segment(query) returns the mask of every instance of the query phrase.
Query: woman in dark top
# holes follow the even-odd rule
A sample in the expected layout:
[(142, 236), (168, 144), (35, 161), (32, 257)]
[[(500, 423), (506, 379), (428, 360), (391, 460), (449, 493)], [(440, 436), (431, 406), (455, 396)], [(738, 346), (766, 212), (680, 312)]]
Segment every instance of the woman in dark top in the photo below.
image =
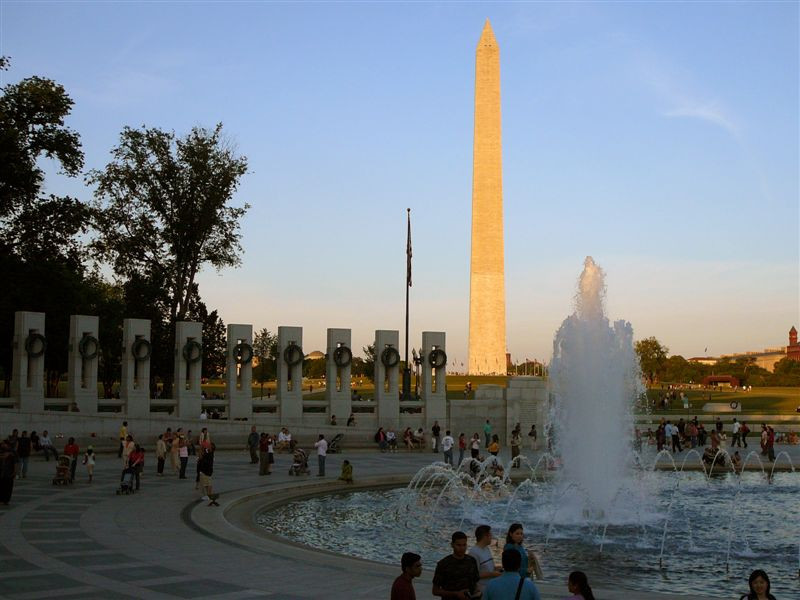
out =
[(758, 569), (751, 573), (749, 580), (749, 593), (741, 596), (740, 600), (777, 600), (770, 592), (770, 583), (769, 578), (765, 571)]

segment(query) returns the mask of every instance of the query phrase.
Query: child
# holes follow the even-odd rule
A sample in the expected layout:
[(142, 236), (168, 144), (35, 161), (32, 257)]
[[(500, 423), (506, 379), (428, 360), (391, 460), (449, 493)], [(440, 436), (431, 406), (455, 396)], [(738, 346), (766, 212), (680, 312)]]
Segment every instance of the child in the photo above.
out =
[(346, 482), (352, 484), (353, 482), (353, 470), (352, 466), (348, 460), (344, 460), (342, 465), (340, 477), (338, 479)]
[(83, 460), (83, 464), (86, 465), (89, 479), (89, 483), (91, 483), (93, 478), (93, 471), (95, 463), (95, 455), (92, 446), (89, 446)]

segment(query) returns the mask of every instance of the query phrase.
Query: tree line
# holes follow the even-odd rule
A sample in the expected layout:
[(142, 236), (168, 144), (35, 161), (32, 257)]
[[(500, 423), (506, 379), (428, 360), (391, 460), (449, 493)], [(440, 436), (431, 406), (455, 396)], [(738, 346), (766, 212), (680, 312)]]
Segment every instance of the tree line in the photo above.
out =
[[(175, 322), (183, 320), (200, 321), (203, 327), (203, 376), (221, 376), (225, 363), (225, 326), (219, 315), (202, 301), (196, 277), (203, 268), (221, 269), (239, 266), (242, 254), (240, 222), (250, 205), (233, 206), (231, 201), (247, 171), (247, 157), (239, 155), (219, 124), (211, 128), (195, 127), (184, 136), (154, 127), (124, 127), (105, 167), (86, 171), (80, 135), (65, 123), (75, 104), (63, 86), (47, 77), (31, 76), (3, 87), (0, 104), (0, 271), (7, 282), (0, 297), (0, 366), (6, 396), (11, 378), (14, 312), (20, 310), (46, 312), (48, 347), (45, 359), (48, 396), (56, 396), (59, 379), (67, 370), (69, 315), (89, 314), (101, 317), (99, 376), (107, 396), (120, 375), (123, 317), (150, 319), (152, 352), (151, 373), (167, 393), (171, 393)], [(45, 193), (44, 161), (52, 161), (67, 178), (82, 178), (87, 187), (87, 199)], [(0, 69), (9, 70), (10, 59), (0, 56)]]
[(679, 355), (669, 356), (669, 349), (653, 337), (635, 342), (635, 350), (638, 355), (643, 376), (650, 385), (660, 382), (677, 383), (701, 382), (704, 377), (712, 375), (729, 375), (737, 378), (741, 385), (764, 386), (800, 386), (800, 361), (795, 361), (785, 357), (776, 364), (772, 372), (758, 366), (754, 357), (742, 356), (734, 359), (726, 358), (719, 360), (715, 365), (707, 365), (688, 360)]

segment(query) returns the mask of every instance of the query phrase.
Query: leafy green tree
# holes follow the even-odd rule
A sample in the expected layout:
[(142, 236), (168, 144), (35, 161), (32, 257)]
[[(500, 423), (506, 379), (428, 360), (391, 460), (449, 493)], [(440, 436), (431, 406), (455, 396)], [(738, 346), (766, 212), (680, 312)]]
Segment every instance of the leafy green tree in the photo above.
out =
[(277, 335), (271, 332), (267, 328), (263, 328), (255, 333), (253, 343), (253, 350), (258, 363), (253, 370), (253, 374), (256, 381), (260, 384), (261, 395), (263, 398), (263, 392), (264, 384), (268, 381), (275, 378), (276, 374), (276, 361), (278, 349), (278, 344)]
[[(53, 159), (59, 163), (63, 174), (74, 177), (80, 174), (84, 159), (78, 134), (65, 126), (65, 119), (71, 111), (73, 102), (61, 85), (49, 79), (35, 76), (4, 87), (0, 99), (0, 163), (3, 167), (0, 171), (0, 219), (17, 216), (39, 198), (44, 179), (44, 172), (40, 165), (40, 158)], [(0, 61), (0, 70), (6, 70), (10, 62), (4, 56)]]
[[(76, 199), (42, 195), (44, 172), (41, 166), (43, 158), (58, 162), (62, 174), (75, 177), (84, 165), (79, 135), (64, 124), (74, 104), (62, 86), (51, 80), (35, 76), (3, 87), (0, 97), (0, 271), (6, 281), (13, 282), (0, 293), (0, 366), (4, 375), (4, 393), (8, 395), (11, 372), (14, 312), (18, 310), (42, 311), (48, 313), (47, 327), (49, 350), (45, 358), (48, 396), (55, 396), (60, 376), (66, 369), (69, 314), (86, 312), (90, 295), (85, 278), (84, 260), (86, 256), (81, 236), (87, 232), (88, 208)], [(0, 69), (8, 69), (8, 58), (1, 57)]]
[(635, 342), (634, 348), (639, 358), (640, 366), (643, 374), (647, 379), (650, 384), (653, 384), (663, 372), (666, 366), (668, 348), (664, 346), (654, 337), (649, 338)]
[(187, 318), (202, 324), (202, 365), (201, 376), (205, 378), (214, 378), (221, 377), (224, 372), (226, 364), (227, 342), (227, 333), (225, 325), (216, 310), (209, 312), (205, 303), (201, 299), (195, 283), (194, 288), (191, 295), (192, 299)]
[[(196, 127), (184, 137), (155, 128), (123, 128), (118, 146), (112, 150), (112, 161), (102, 170), (91, 170), (86, 182), (96, 186), (93, 215), (97, 236), (91, 244), (100, 257), (109, 262), (117, 275), (133, 285), (133, 291), (149, 290), (158, 294), (149, 306), (141, 304), (146, 298), (136, 293), (130, 300), (139, 311), (149, 315), (153, 322), (154, 360), (158, 349), (169, 363), (156, 359), (151, 365), (164, 382), (164, 393), (170, 395), (172, 384), (172, 353), (169, 349), (174, 345), (174, 326), (177, 321), (185, 320), (193, 303), (199, 302), (196, 276), (205, 265), (218, 269), (241, 264), (239, 221), (249, 207), (234, 207), (229, 204), (247, 168), (247, 158), (238, 155), (223, 138), (221, 124), (212, 130)], [(219, 323), (208, 323), (212, 338)], [(214, 368), (214, 356), (208, 356), (210, 370)]]
[(95, 224), (99, 235), (92, 245), (112, 266), (118, 275), (125, 278), (144, 277), (160, 282), (166, 299), (169, 323), (184, 320), (196, 290), (195, 281), (199, 270), (208, 264), (218, 270), (241, 264), (239, 221), (249, 206), (238, 208), (229, 205), (247, 168), (247, 158), (239, 156), (223, 139), (221, 124), (212, 130), (196, 127), (184, 137), (155, 128), (134, 129), (126, 126), (121, 133), (119, 145), (112, 150), (112, 161), (102, 170), (93, 170), (86, 181), (95, 186)]
[(374, 382), (374, 368), (376, 357), (375, 345), (371, 344), (366, 347), (361, 347), (366, 359), (363, 360), (363, 371), (358, 375), (366, 377), (371, 381)]

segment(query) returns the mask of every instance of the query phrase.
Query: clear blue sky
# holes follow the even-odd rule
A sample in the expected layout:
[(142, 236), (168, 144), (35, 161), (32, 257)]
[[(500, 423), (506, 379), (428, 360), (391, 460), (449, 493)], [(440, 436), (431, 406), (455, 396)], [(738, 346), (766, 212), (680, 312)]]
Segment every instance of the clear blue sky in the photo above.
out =
[[(221, 123), (251, 164), (235, 202), (253, 204), (243, 223), (244, 264), (240, 269), (201, 275), (201, 295), (225, 320), (274, 329), (283, 324), (305, 326), (305, 350), (324, 349), (325, 327), (352, 327), (355, 347), (368, 344), (376, 328), (403, 329), (406, 206), (413, 208), (414, 284), (412, 291), (412, 346), (422, 330), (446, 330), (450, 359), (465, 362), (468, 316), (474, 51), (485, 18), (490, 18), (501, 49), (508, 346), (515, 358), (550, 359), (554, 331), (571, 311), (575, 285), (585, 255), (592, 255), (608, 272), (608, 314), (631, 321), (638, 339), (652, 335), (685, 357), (784, 345), (790, 325), (800, 325), (798, 233), (798, 3), (722, 3), (220, 3), (3, 2), (1, 15), (2, 53), (12, 57), (12, 70), (2, 76), (6, 84), (36, 73), (62, 82), (77, 103), (68, 123), (82, 134), (87, 168), (103, 167), (123, 125), (152, 125), (185, 133), (191, 126)], [(90, 197), (82, 182), (52, 176), (48, 191)]]

